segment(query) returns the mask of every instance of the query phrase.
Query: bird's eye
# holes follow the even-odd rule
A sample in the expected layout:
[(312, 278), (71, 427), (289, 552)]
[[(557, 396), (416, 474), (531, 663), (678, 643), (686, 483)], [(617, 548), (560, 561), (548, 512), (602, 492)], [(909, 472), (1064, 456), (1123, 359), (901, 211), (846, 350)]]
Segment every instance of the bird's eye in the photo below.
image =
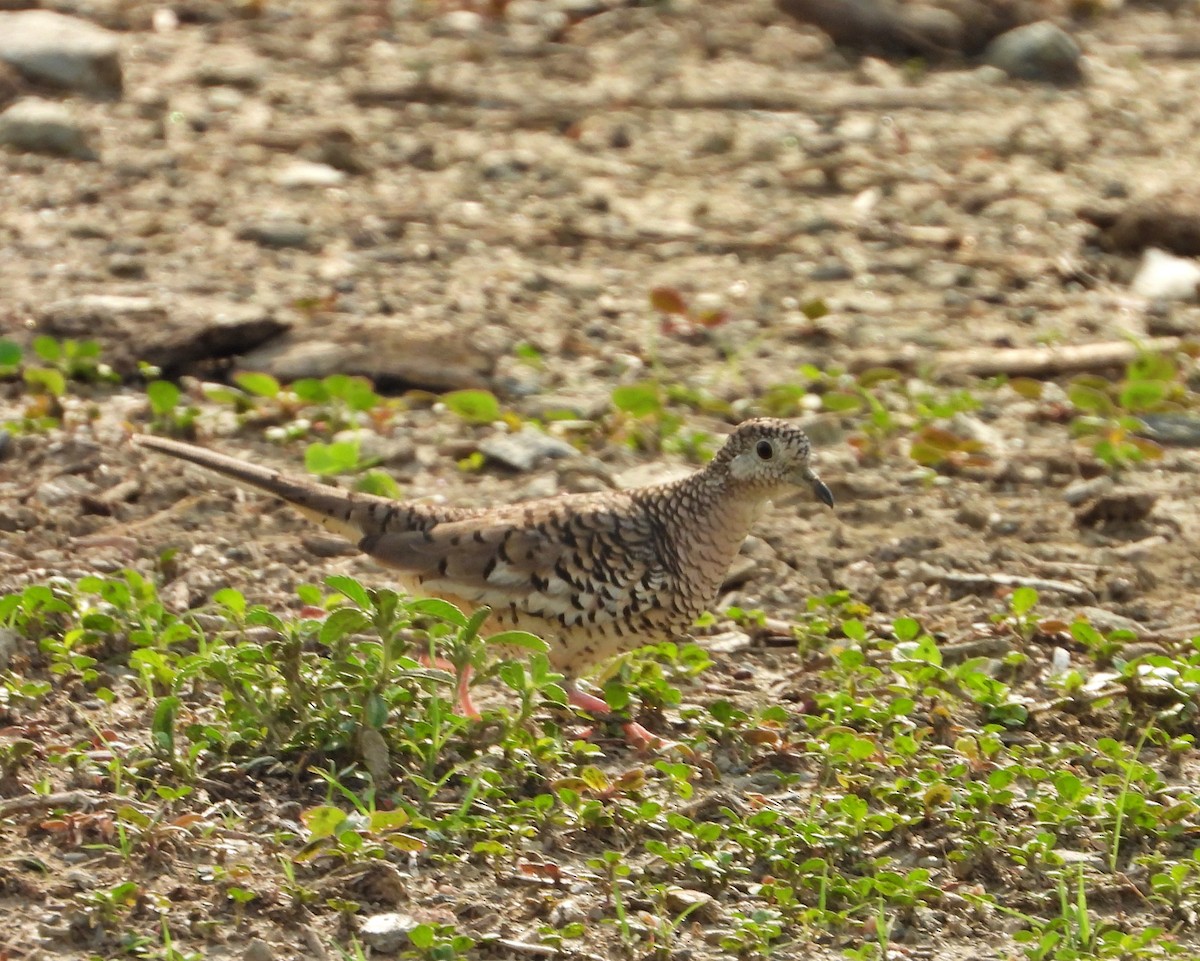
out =
[(759, 458), (763, 460), (770, 460), (774, 455), (774, 450), (772, 444), (766, 440), (760, 440), (756, 446), (756, 452)]

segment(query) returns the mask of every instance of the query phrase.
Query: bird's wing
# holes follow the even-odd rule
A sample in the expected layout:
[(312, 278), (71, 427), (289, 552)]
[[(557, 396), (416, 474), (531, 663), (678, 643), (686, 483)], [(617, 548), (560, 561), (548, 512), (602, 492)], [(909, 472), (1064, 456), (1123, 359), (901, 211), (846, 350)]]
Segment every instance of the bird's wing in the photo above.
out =
[(603, 504), (584, 506), (569, 499), (560, 504), (516, 505), (472, 519), (438, 524), (425, 531), (386, 532), (365, 537), (358, 547), (381, 563), (415, 574), (424, 590), (552, 621), (568, 627), (630, 618), (653, 604), (669, 578), (655, 526), (645, 516)]

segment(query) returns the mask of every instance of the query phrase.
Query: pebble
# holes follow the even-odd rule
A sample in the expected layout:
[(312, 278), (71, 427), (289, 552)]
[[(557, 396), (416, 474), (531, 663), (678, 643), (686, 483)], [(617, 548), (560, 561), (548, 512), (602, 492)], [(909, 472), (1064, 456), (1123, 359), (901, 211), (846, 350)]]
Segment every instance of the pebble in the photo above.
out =
[(62, 103), (34, 98), (26, 98), (15, 103), (0, 115), (0, 143), (21, 151), (86, 160), (95, 160), (98, 156), (88, 143), (87, 136), (68, 108)]
[(359, 933), (366, 944), (373, 950), (383, 954), (395, 954), (409, 945), (409, 934), (419, 923), (411, 916), (395, 912), (387, 912), (373, 915), (364, 920), (359, 929)]
[(122, 93), (123, 85), (118, 34), (86, 21), (47, 10), (26, 10), (12, 13), (0, 13), (0, 59), (31, 79), (104, 99), (115, 99)]
[(1075, 40), (1061, 28), (1049, 21), (1037, 21), (1011, 30), (993, 39), (984, 52), (985, 62), (1001, 69), (1011, 78), (1060, 84), (1079, 83), (1083, 78), (1080, 62), (1081, 51)]
[(1156, 248), (1149, 248), (1144, 251), (1142, 261), (1132, 283), (1132, 289), (1134, 293), (1152, 300), (1195, 300), (1200, 290), (1200, 265), (1194, 260), (1182, 258)]
[(96, 485), (82, 476), (71, 474), (65, 474), (46, 481), (39, 485), (35, 493), (36, 499), (42, 503), (51, 506), (61, 504), (73, 499), (92, 492), (96, 489)]
[(471, 10), (461, 9), (451, 11), (445, 14), (436, 24), (436, 31), (444, 35), (453, 35), (464, 36), (476, 33), (482, 30), (485, 25), (485, 21), (482, 15)]
[(7, 670), (13, 655), (21, 646), (22, 638), (16, 631), (6, 628), (0, 628), (0, 670)]
[(254, 938), (247, 946), (243, 954), (244, 961), (275, 961), (275, 953), (271, 946), (265, 941), (259, 938)]
[(229, 86), (245, 91), (253, 91), (261, 87), (267, 75), (266, 63), (250, 50), (238, 47), (222, 46), (209, 51), (204, 61), (197, 70), (196, 79), (203, 86)]
[(668, 908), (676, 916), (685, 915), (690, 916), (694, 914), (699, 919), (711, 924), (721, 918), (721, 912), (714, 897), (710, 894), (694, 890), (675, 887), (670, 887), (666, 893), (666, 900)]
[(38, 523), (37, 513), (25, 505), (13, 504), (0, 513), (0, 532), (10, 533), (33, 529)]
[(1063, 490), (1063, 497), (1069, 506), (1078, 506), (1099, 495), (1111, 490), (1114, 485), (1112, 478), (1107, 475), (1100, 475), (1091, 479), (1074, 481)]
[(1144, 436), (1161, 444), (1190, 448), (1200, 448), (1200, 418), (1185, 412), (1165, 412), (1161, 413), (1145, 413), (1140, 415), (1141, 426), (1134, 431), (1140, 436)]
[(853, 279), (855, 273), (848, 265), (840, 261), (834, 260), (815, 267), (809, 272), (809, 279), (813, 281), (841, 281)]
[(308, 247), (312, 240), (312, 230), (306, 225), (292, 218), (270, 216), (258, 221), (245, 224), (238, 232), (239, 239), (250, 240), (264, 247), (276, 249), (294, 248), (303, 249)]
[(288, 189), (307, 188), (313, 187), (320, 188), (337, 187), (346, 181), (346, 173), (327, 164), (300, 160), (292, 162), (278, 172), (275, 178), (277, 185)]
[(360, 458), (364, 460), (377, 460), (382, 465), (392, 465), (412, 462), (416, 455), (416, 446), (412, 439), (406, 436), (394, 437), (386, 437), (368, 429), (352, 429), (338, 432), (334, 437), (334, 442), (358, 442)]
[(952, 432), (983, 445), (987, 454), (995, 457), (1005, 450), (1007, 446), (1003, 432), (975, 416), (960, 412), (951, 419), (950, 428)]
[(490, 436), (479, 442), (479, 450), (487, 457), (518, 471), (529, 471), (544, 460), (576, 456), (577, 451), (571, 444), (532, 427), (525, 427), (513, 434), (498, 433)]

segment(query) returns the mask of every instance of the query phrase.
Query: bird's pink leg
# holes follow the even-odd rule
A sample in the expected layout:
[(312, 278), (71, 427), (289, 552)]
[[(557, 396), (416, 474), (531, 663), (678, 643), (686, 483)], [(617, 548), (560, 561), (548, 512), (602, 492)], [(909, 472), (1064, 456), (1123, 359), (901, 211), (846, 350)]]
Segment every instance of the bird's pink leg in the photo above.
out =
[[(471, 665), (467, 665), (457, 679), (456, 694), (456, 708), (464, 716), (470, 718), (479, 718), (480, 714), (474, 705), (470, 693), (470, 682), (473, 672)], [(456, 669), (451, 662), (443, 658), (432, 658), (427, 654), (421, 654), (418, 659), (427, 667), (432, 666), (450, 673), (455, 673)]]
[[(602, 698), (579, 690), (573, 681), (569, 681), (567, 685), (568, 700), (571, 705), (598, 717), (605, 717), (612, 713), (611, 708)], [(649, 731), (645, 727), (635, 722), (628, 722), (621, 725), (627, 741), (631, 746), (641, 749), (660, 748), (671, 744)]]

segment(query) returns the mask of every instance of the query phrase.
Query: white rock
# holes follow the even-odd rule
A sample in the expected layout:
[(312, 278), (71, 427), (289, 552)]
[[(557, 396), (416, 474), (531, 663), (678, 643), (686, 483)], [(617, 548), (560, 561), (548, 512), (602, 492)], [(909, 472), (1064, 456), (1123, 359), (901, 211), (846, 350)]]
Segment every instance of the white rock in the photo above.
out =
[(387, 912), (374, 915), (364, 920), (359, 929), (359, 933), (372, 950), (384, 954), (394, 954), (409, 946), (408, 933), (417, 926), (417, 921), (411, 916), (395, 912)]
[(108, 98), (120, 96), (123, 86), (117, 34), (88, 22), (47, 10), (26, 10), (13, 13), (0, 13), (0, 59), (30, 78), (95, 96)]
[(467, 35), (479, 32), (486, 25), (483, 16), (473, 11), (463, 9), (448, 12), (440, 20), (437, 26), (441, 28), (442, 33), (454, 35)]
[(1150, 299), (1175, 300), (1196, 300), (1200, 283), (1200, 264), (1192, 260), (1181, 258), (1156, 248), (1149, 248), (1144, 252), (1142, 262), (1132, 284), (1133, 292)]
[(1055, 646), (1052, 651), (1050, 671), (1051, 676), (1058, 676), (1064, 674), (1070, 667), (1070, 654), (1065, 648)]
[(312, 187), (323, 188), (341, 185), (346, 179), (346, 173), (326, 164), (297, 160), (289, 164), (276, 175), (276, 182), (281, 186), (287, 188), (305, 188)]

